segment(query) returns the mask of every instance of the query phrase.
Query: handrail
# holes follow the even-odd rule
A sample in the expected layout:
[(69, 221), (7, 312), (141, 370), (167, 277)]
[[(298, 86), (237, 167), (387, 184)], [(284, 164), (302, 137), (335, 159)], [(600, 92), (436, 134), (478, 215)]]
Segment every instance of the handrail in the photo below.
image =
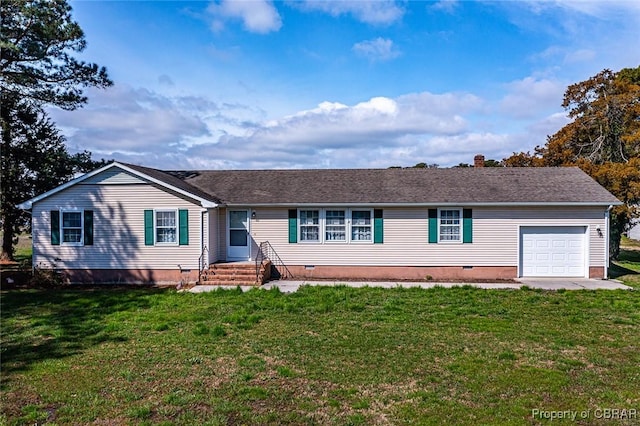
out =
[(268, 240), (260, 243), (258, 252), (255, 259), (256, 269), (256, 282), (258, 279), (260, 270), (259, 269), (263, 261), (267, 259), (271, 261), (272, 273), (274, 270), (277, 274), (271, 274), (279, 279), (284, 279), (293, 278), (293, 275), (284, 263)]
[(260, 282), (259, 281), (259, 275), (261, 266), (265, 258), (265, 256), (264, 252), (262, 248), (262, 243), (260, 243), (259, 247), (258, 245), (258, 250), (256, 254), (255, 261), (255, 271), (256, 283)]
[[(200, 255), (198, 263), (199, 263), (198, 270), (199, 268), (198, 277), (198, 283), (200, 283), (203, 272), (206, 268), (207, 270), (209, 266), (209, 251), (206, 245), (203, 248), (201, 255)], [(206, 253), (206, 258), (205, 256)]]

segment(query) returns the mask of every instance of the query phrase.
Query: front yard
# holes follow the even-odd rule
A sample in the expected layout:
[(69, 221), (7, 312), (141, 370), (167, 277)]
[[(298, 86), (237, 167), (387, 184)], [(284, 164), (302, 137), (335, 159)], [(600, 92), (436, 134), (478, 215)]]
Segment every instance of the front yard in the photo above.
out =
[(2, 292), (2, 386), (0, 424), (167, 424), (549, 424), (545, 413), (568, 411), (579, 413), (575, 424), (612, 424), (604, 415), (606, 409), (628, 410), (626, 419), (613, 424), (640, 424), (640, 291), (559, 292), (482, 290), (470, 288), (436, 289), (364, 289), (315, 287), (289, 295), (256, 289), (248, 293), (226, 290), (203, 294), (176, 293), (172, 290), (130, 289), (86, 290), (11, 290)]

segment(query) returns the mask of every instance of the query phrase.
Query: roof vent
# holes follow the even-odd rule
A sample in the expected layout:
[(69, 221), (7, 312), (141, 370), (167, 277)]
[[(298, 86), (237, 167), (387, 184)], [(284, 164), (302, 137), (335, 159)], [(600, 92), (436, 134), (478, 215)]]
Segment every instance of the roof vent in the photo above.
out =
[(474, 167), (484, 167), (485, 158), (484, 155), (480, 154), (479, 154), (474, 157)]

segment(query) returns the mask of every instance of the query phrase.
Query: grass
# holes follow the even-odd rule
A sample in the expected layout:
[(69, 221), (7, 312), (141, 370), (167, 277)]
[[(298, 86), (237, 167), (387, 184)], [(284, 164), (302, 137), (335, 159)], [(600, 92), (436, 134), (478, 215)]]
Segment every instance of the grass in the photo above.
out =
[[(204, 294), (178, 293), (172, 290), (132, 289), (11, 290), (2, 292), (2, 383), (0, 424), (258, 424), (538, 424), (531, 410), (594, 410), (599, 408), (640, 409), (640, 291), (561, 292), (480, 290), (471, 288), (397, 289), (305, 287), (296, 294), (284, 295), (276, 291), (253, 290), (248, 293), (228, 289)], [(605, 420), (592, 417), (587, 424), (606, 424)]]
[(621, 249), (619, 259), (615, 261), (610, 270), (610, 276), (624, 283), (637, 289), (640, 289), (640, 241), (627, 238), (623, 236), (621, 243)]
[[(533, 410), (590, 410), (591, 416), (584, 424), (610, 424), (606, 419), (595, 419), (595, 408), (640, 409), (640, 292), (605, 291), (591, 292), (491, 291), (468, 288), (442, 289), (364, 289), (307, 287), (292, 295), (257, 290), (246, 293), (230, 290), (198, 295), (151, 289), (57, 290), (14, 290), (1, 292), (1, 342), (0, 425), (131, 424), (442, 424), (531, 424), (547, 422), (532, 416)], [(631, 241), (624, 241), (620, 259), (611, 269), (612, 276), (640, 290), (640, 254)], [(615, 424), (640, 424), (638, 416)], [(30, 257), (28, 246), (19, 255)]]

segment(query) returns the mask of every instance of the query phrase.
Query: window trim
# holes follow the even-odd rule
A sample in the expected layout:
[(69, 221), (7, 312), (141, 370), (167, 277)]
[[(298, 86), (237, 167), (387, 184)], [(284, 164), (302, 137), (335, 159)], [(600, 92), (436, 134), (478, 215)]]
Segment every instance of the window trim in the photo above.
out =
[[(84, 214), (84, 209), (78, 209), (69, 208), (65, 209), (59, 209), (60, 215), (59, 219), (60, 233), (60, 245), (71, 246), (84, 246), (84, 235), (85, 231)], [(80, 233), (80, 237), (81, 237), (79, 242), (64, 242), (64, 229), (79, 229), (76, 227), (64, 227), (64, 213), (79, 213), (81, 220)]]
[[(463, 208), (452, 207), (450, 208), (438, 208), (437, 221), (437, 243), (442, 244), (462, 244), (464, 239), (463, 236), (464, 229), (463, 216)], [(459, 231), (457, 240), (442, 240), (441, 237), (442, 234), (441, 229), (444, 226), (455, 226), (457, 225), (442, 225), (441, 220), (441, 213), (444, 211), (458, 211), (458, 222)]]
[[(362, 208), (355, 208), (349, 210), (349, 242), (356, 244), (373, 244), (375, 239), (374, 235), (375, 231), (374, 224), (374, 209)], [(367, 226), (370, 228), (370, 232), (371, 238), (368, 240), (355, 240), (352, 238), (353, 234), (353, 217), (352, 215), (353, 211), (364, 211), (369, 212), (369, 225), (356, 225), (359, 226)]]
[[(297, 208), (297, 229), (298, 235), (297, 242), (304, 244), (374, 244), (375, 239), (374, 214), (374, 209), (372, 208), (322, 207), (311, 207), (307, 208)], [(327, 211), (345, 211), (345, 240), (329, 240), (326, 238), (327, 226), (341, 226), (339, 225), (327, 225), (326, 214)], [(371, 231), (371, 238), (368, 240), (354, 240), (352, 236), (353, 218), (351, 213), (355, 211), (364, 211), (369, 212), (370, 225), (359, 225), (369, 227)], [(319, 220), (317, 225), (303, 225), (301, 219), (301, 211), (318, 211), (318, 216)], [(302, 229), (306, 226), (318, 226), (319, 240), (302, 240)]]
[[(153, 230), (154, 246), (178, 246), (180, 241), (179, 228), (179, 209), (175, 208), (161, 208), (153, 210)], [(157, 232), (158, 228), (157, 223), (157, 214), (162, 212), (174, 212), (175, 222), (176, 238), (175, 242), (157, 242)], [(163, 228), (170, 228), (168, 227), (160, 227)]]
[[(302, 208), (298, 210), (298, 242), (305, 244), (320, 244), (324, 242), (323, 235), (324, 230), (323, 223), (323, 209), (319, 208)], [(312, 211), (318, 211), (318, 224), (303, 224), (301, 218), (301, 212), (303, 211), (307, 212)], [(303, 227), (318, 227), (318, 240), (305, 240), (302, 238), (303, 234), (302, 231)]]
[[(323, 242), (330, 244), (343, 244), (349, 242), (349, 237), (348, 233), (350, 228), (349, 224), (350, 218), (349, 214), (349, 210), (345, 208), (328, 208), (326, 209), (322, 209), (321, 218), (320, 222), (321, 222), (323, 237), (324, 238)], [(340, 225), (327, 224), (327, 211), (339, 211), (344, 212), (344, 223)], [(338, 240), (329, 240), (327, 237), (327, 226), (331, 226), (342, 227), (344, 230), (344, 239)]]

